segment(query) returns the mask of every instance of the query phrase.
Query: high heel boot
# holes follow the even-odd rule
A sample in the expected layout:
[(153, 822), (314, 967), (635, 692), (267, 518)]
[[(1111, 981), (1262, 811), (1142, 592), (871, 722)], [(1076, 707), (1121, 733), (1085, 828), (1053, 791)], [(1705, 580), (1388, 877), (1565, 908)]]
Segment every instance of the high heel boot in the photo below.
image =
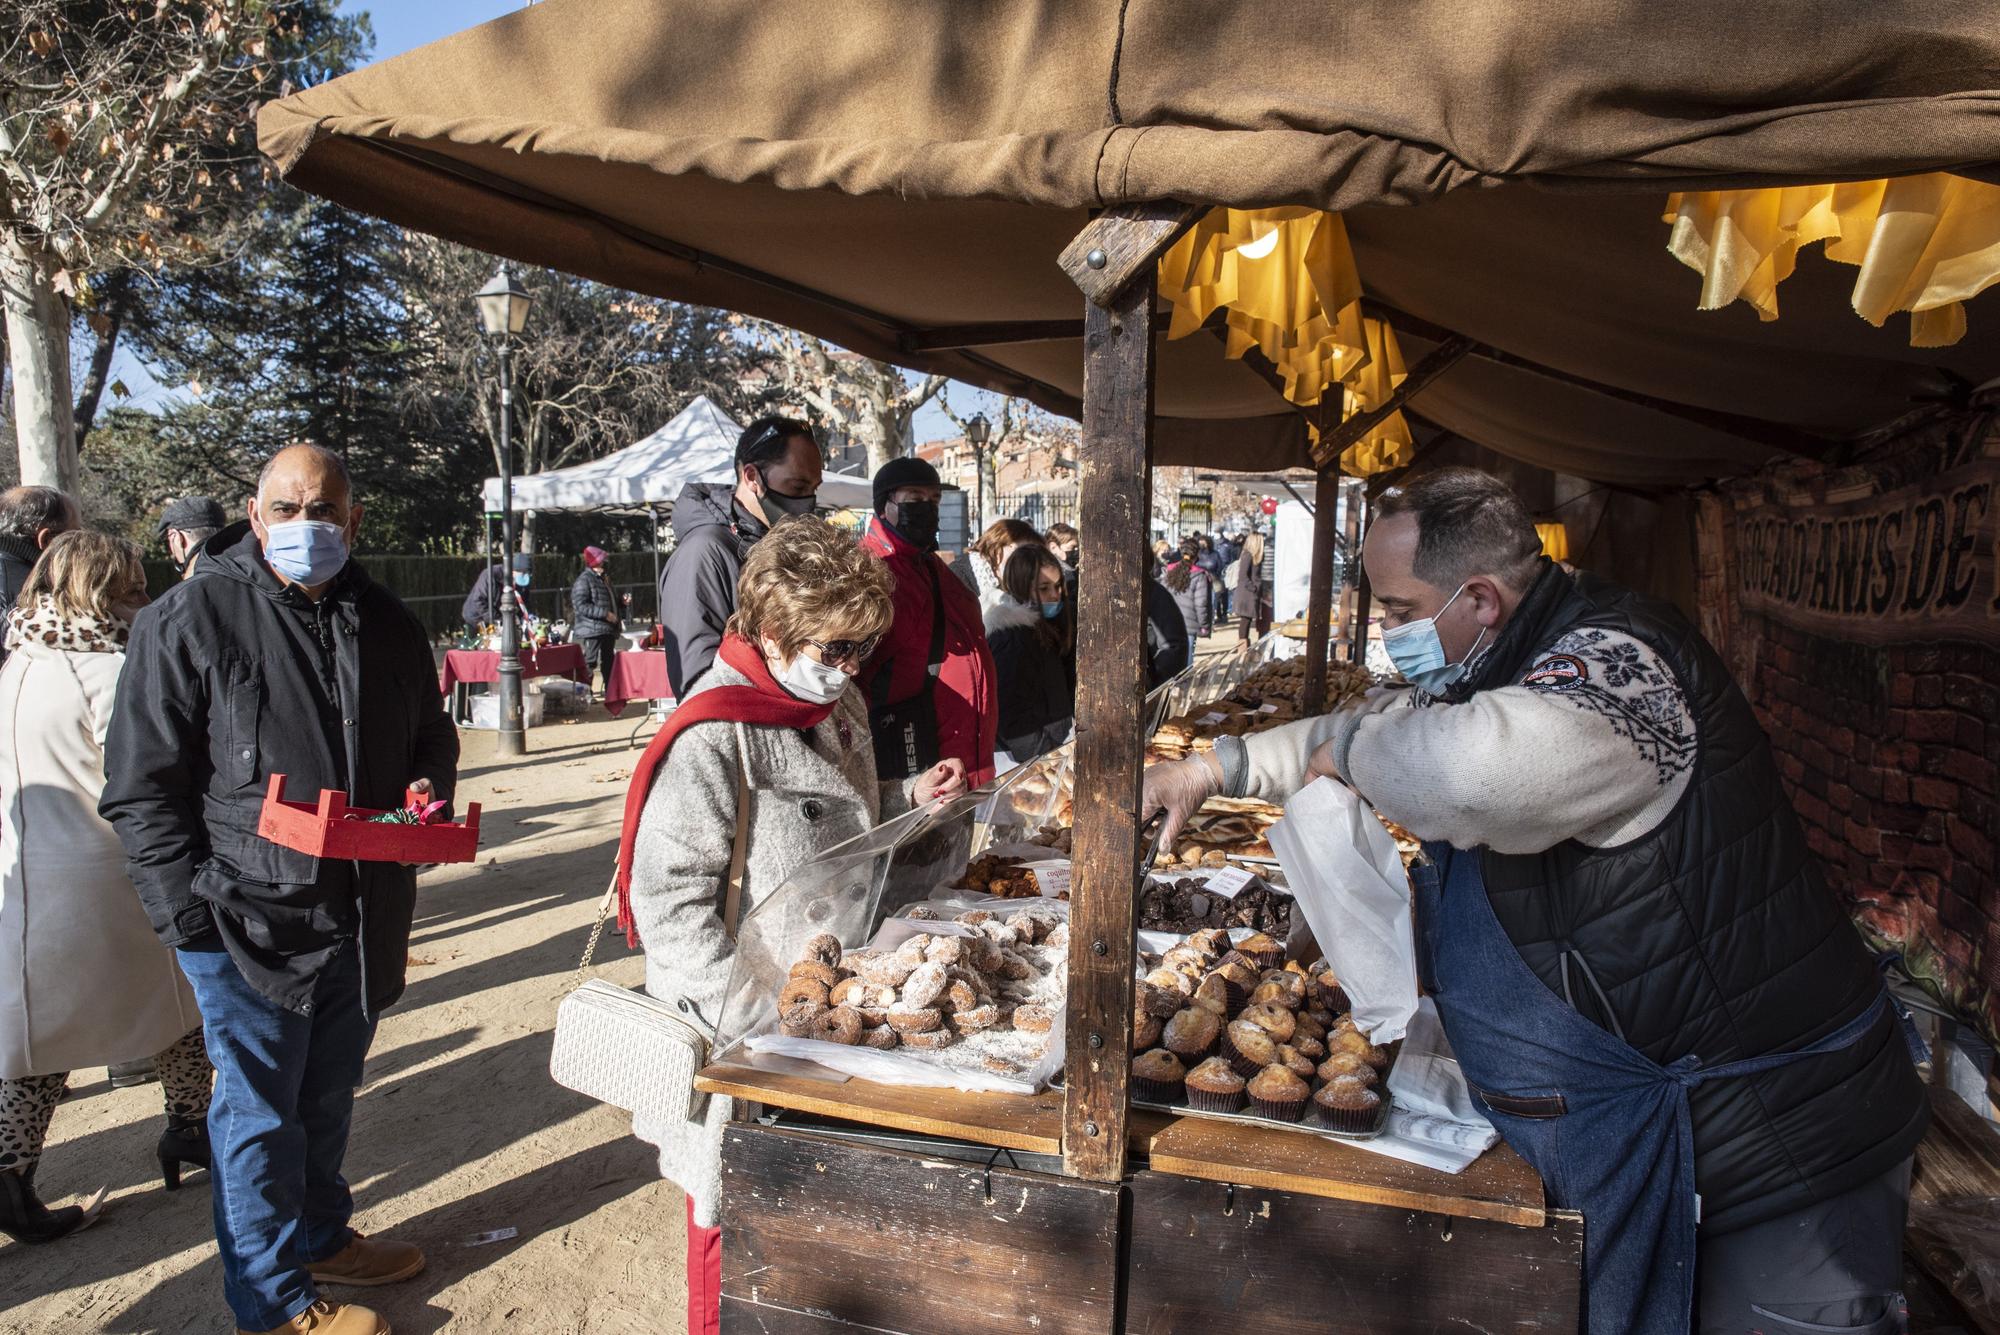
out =
[(78, 1206), (67, 1206), (51, 1211), (39, 1200), (32, 1183), (32, 1175), (9, 1169), (0, 1171), (0, 1230), (18, 1243), (41, 1244), (52, 1242), (78, 1230), (91, 1221), (91, 1215)]
[(157, 1150), (165, 1188), (170, 1191), (178, 1190), (181, 1184), (181, 1173), (183, 1166), (207, 1169), (211, 1167), (211, 1153), (205, 1119), (176, 1119), (170, 1117), (159, 1139)]

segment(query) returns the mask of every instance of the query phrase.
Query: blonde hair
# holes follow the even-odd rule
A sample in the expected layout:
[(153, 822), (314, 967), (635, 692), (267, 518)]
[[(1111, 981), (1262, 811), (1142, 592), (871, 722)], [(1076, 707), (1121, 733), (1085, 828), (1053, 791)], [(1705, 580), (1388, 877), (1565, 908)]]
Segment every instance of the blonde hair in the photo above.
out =
[(27, 606), (46, 596), (63, 615), (109, 619), (117, 597), (136, 585), (142, 592), (146, 584), (140, 549), (131, 541), (91, 530), (71, 530), (51, 540), (20, 589), (16, 602)]
[(737, 582), (737, 606), (726, 629), (755, 643), (763, 636), (776, 642), (784, 656), (794, 656), (808, 639), (874, 639), (887, 630), (893, 619), (893, 579), (885, 565), (823, 519), (809, 516), (782, 521), (750, 549)]

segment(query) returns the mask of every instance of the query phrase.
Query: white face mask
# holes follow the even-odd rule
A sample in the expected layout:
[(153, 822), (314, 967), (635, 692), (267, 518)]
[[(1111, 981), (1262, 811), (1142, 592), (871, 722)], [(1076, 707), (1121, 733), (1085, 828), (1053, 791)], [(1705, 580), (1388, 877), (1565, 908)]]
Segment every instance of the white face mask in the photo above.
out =
[(839, 699), (849, 685), (850, 673), (813, 660), (801, 651), (776, 674), (778, 681), (790, 693), (798, 698), (818, 704), (830, 704)]

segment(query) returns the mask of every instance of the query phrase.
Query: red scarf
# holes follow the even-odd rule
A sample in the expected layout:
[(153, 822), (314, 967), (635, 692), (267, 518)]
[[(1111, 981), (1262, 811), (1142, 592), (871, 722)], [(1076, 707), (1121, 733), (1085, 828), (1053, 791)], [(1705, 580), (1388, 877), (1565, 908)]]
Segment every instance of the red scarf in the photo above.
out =
[[(618, 924), (633, 947), (640, 945), (630, 901), (631, 868), (639, 825), (651, 787), (675, 740), (686, 728), (702, 722), (718, 721), (803, 730), (815, 727), (832, 714), (835, 704), (821, 705), (799, 699), (783, 688), (772, 676), (761, 652), (741, 635), (725, 635), (718, 658), (751, 681), (749, 686), (720, 686), (699, 692), (676, 709), (649, 743), (635, 767), (627, 795), (617, 858)], [(747, 813), (738, 813), (738, 819), (747, 819)]]

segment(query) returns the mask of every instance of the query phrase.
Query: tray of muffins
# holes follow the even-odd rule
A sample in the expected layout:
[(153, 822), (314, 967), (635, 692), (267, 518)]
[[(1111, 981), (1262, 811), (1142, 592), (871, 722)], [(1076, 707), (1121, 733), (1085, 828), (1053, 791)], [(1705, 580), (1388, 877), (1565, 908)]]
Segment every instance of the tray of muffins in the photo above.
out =
[(1214, 929), (1195, 932), (1154, 959), (1135, 987), (1131, 1097), (1135, 1104), (1168, 1112), (1282, 1127), (1333, 1138), (1364, 1139), (1379, 1135), (1387, 1123), (1390, 1099), (1385, 1084), (1393, 1053), (1375, 1045), (1353, 1024), (1345, 991), (1324, 961), (1311, 967), (1285, 959), (1283, 944), (1259, 932), (1232, 941), (1230, 933)]

